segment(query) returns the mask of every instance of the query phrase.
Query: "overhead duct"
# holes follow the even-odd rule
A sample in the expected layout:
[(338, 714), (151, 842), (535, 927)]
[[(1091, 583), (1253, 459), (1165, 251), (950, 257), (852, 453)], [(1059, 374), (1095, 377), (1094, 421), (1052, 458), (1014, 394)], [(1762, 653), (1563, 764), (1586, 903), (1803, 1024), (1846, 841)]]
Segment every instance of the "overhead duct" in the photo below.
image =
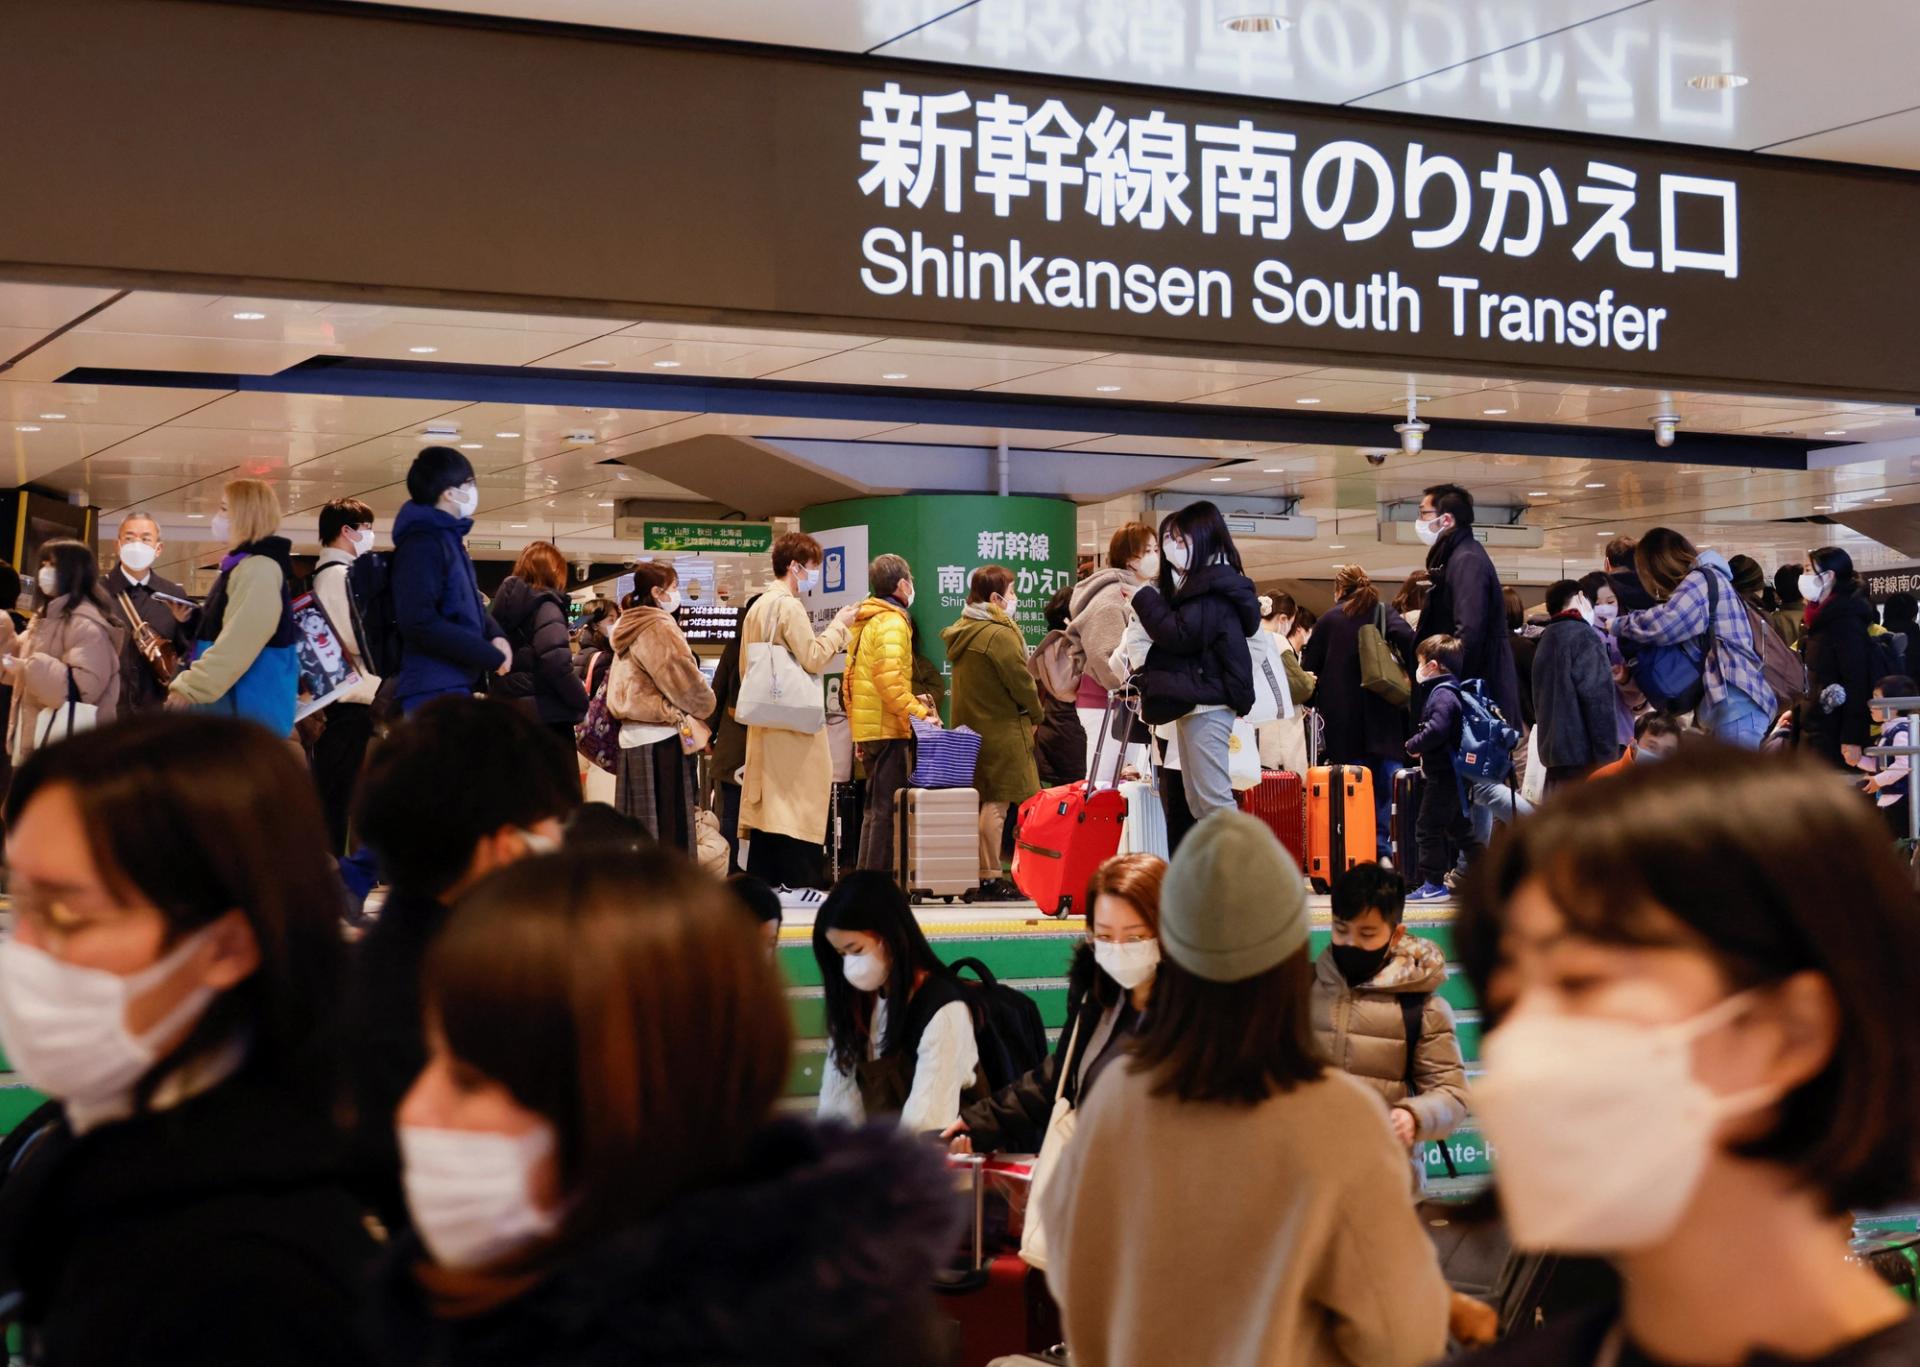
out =
[[(1276, 497), (1240, 497), (1227, 502), (1216, 499), (1229, 533), (1237, 540), (1315, 540), (1318, 534), (1318, 518), (1298, 514), (1296, 510), (1301, 500), (1296, 496)], [(1149, 500), (1149, 509), (1158, 517), (1163, 517), (1195, 502), (1191, 495), (1159, 494)]]
[[(1536, 549), (1544, 546), (1544, 529), (1524, 525), (1521, 520), (1529, 510), (1525, 507), (1506, 507), (1481, 505), (1476, 508), (1473, 537), (1490, 548), (1511, 549)], [(1395, 545), (1424, 545), (1417, 533), (1418, 505), (1410, 502), (1381, 503), (1378, 514), (1378, 539), (1383, 543)]]

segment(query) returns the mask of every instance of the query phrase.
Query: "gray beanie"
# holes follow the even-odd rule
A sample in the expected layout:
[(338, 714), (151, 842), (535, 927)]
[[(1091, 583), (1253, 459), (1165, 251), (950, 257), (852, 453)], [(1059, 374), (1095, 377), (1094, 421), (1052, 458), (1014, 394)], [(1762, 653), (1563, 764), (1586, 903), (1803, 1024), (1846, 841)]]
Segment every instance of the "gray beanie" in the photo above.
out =
[(1201, 979), (1225, 983), (1241, 981), (1267, 972), (1304, 948), (1309, 939), (1304, 876), (1272, 832), (1258, 819), (1235, 810), (1218, 810), (1197, 823), (1182, 841), (1168, 869), (1161, 894), (1160, 937), (1171, 960)]

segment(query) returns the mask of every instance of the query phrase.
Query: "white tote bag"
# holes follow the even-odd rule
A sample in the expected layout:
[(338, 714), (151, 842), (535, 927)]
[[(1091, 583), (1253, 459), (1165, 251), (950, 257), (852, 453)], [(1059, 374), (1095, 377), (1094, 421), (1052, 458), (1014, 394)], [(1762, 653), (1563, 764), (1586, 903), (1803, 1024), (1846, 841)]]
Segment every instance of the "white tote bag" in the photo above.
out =
[(1257, 731), (1251, 723), (1242, 718), (1235, 718), (1229, 742), (1228, 769), (1230, 784), (1235, 791), (1244, 791), (1257, 787), (1261, 782), (1261, 767)]
[[(1029, 1265), (1044, 1271), (1047, 1265), (1047, 1240), (1040, 1214), (1042, 1193), (1050, 1183), (1072, 1138), (1076, 1123), (1076, 1111), (1064, 1094), (1066, 1077), (1063, 1071), (1057, 1080), (1055, 1100), (1039, 1154), (1032, 1165), (1026, 1215), (1018, 1256)], [(1072, 1061), (1080, 1027), (1080, 1022), (1077, 1016), (1063, 1058)]]
[(1526, 771), (1519, 794), (1528, 802), (1537, 805), (1543, 800), (1546, 777), (1546, 768), (1540, 761), (1540, 728), (1536, 725), (1529, 733)]
[(749, 661), (741, 682), (734, 714), (746, 726), (771, 728), (810, 734), (820, 731), (826, 722), (823, 681), (807, 673), (784, 646), (774, 643), (779, 627), (779, 603), (768, 603), (769, 632), (765, 641), (746, 645)]
[(1294, 716), (1294, 708), (1276, 635), (1261, 629), (1248, 638), (1254, 688), (1254, 704), (1243, 720), (1255, 725), (1289, 719)]
[(70, 666), (67, 671), (67, 702), (43, 710), (37, 720), (34, 733), (34, 745), (36, 749), (65, 739), (80, 732), (93, 729), (97, 725), (98, 709), (96, 705), (80, 701), (78, 684)]

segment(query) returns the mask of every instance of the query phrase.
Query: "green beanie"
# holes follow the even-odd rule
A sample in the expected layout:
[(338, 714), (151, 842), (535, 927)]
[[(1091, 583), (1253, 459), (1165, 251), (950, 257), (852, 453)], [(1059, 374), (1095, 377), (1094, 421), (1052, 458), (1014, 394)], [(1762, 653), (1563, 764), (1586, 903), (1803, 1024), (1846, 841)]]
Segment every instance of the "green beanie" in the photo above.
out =
[(1194, 975), (1213, 982), (1239, 982), (1270, 970), (1303, 949), (1308, 941), (1307, 897), (1303, 874), (1269, 828), (1256, 818), (1234, 810), (1220, 810), (1198, 822), (1180, 844), (1166, 874), (1161, 901), (1160, 936), (1169, 958)]

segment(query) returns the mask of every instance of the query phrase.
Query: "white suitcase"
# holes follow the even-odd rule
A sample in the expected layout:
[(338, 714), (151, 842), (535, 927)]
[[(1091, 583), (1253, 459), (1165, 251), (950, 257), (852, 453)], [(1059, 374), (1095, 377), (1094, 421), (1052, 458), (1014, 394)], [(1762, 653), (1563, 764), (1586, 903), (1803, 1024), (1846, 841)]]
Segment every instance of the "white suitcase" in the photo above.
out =
[(979, 887), (979, 797), (976, 789), (902, 789), (896, 807), (896, 833), (895, 854), (900, 885), (910, 901), (923, 897), (942, 897), (951, 902)]
[(1152, 854), (1163, 860), (1170, 859), (1168, 832), (1164, 804), (1152, 779), (1126, 781), (1119, 786), (1127, 805), (1119, 852), (1127, 854)]

